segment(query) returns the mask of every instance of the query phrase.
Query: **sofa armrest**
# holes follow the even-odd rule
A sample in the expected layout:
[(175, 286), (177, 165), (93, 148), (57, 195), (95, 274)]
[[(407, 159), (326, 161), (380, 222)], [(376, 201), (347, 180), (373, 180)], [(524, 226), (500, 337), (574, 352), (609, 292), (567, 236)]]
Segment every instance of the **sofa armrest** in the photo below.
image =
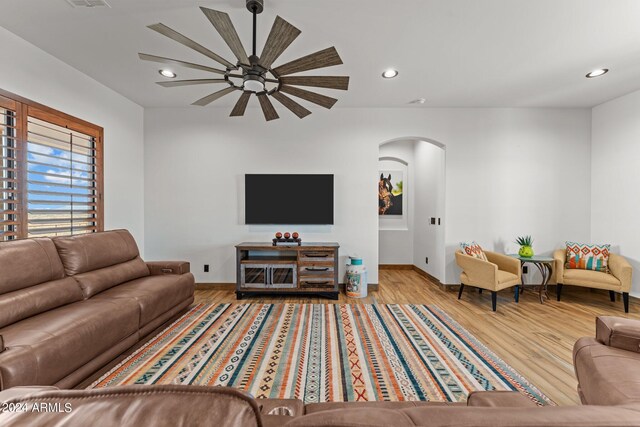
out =
[(629, 319), (609, 316), (598, 316), (596, 319), (596, 340), (601, 343), (608, 346), (633, 352), (640, 353), (640, 320)]
[(518, 276), (519, 278), (521, 275), (521, 264), (519, 260), (515, 258), (502, 254), (494, 252), (484, 251), (489, 261), (490, 262), (496, 264), (500, 270), (509, 272)]
[(190, 272), (190, 263), (185, 261), (158, 261), (156, 262), (146, 262), (146, 266), (147, 265), (152, 276), (153, 275), (176, 274), (185, 274)]
[(468, 283), (468, 285), (482, 285), (492, 287), (497, 285), (497, 277), (498, 265), (464, 254), (461, 252), (455, 252), (456, 260), (458, 265), (468, 277), (472, 283)]
[(0, 391), (0, 402), (7, 402), (13, 399), (20, 398), (33, 394), (45, 391), (51, 391), (58, 390), (58, 387), (48, 386), (19, 386)]
[(559, 283), (563, 283), (564, 268), (566, 261), (566, 249), (559, 249), (553, 252), (553, 257), (555, 261), (554, 264), (554, 269), (553, 276), (551, 279), (552, 282)]
[(467, 399), (467, 406), (474, 407), (537, 407), (535, 402), (521, 393), (512, 391), (475, 391), (470, 393)]
[(611, 272), (621, 283), (622, 287), (622, 292), (629, 292), (631, 288), (632, 282), (632, 267), (628, 261), (623, 257), (619, 255), (615, 254), (610, 254), (609, 259), (608, 265)]

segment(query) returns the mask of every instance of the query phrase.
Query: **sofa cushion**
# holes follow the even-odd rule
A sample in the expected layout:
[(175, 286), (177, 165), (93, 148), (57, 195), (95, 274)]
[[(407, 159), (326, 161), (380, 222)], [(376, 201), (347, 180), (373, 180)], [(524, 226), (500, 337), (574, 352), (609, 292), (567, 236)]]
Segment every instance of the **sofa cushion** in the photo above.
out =
[(105, 291), (91, 298), (97, 300), (119, 300), (123, 299), (133, 301), (139, 305), (140, 311), (140, 327), (144, 326), (171, 309), (179, 303), (193, 296), (194, 290), (194, 279), (192, 273), (181, 275), (148, 276), (131, 281)]
[(580, 269), (604, 272), (608, 272), (608, 262), (610, 251), (610, 244), (586, 244), (566, 241), (566, 260), (565, 269)]
[(41, 283), (64, 278), (64, 269), (53, 242), (47, 238), (34, 238), (34, 239), (0, 242), (0, 294), (6, 293), (33, 286)]
[(28, 317), (42, 313), (64, 305), (83, 300), (83, 294), (77, 282), (72, 278), (68, 278), (47, 282), (0, 295), (0, 328), (22, 320)]
[(0, 375), (4, 387), (20, 385), (53, 384), (63, 378), (127, 337), (138, 333), (140, 310), (138, 305), (133, 300), (89, 300), (73, 303), (29, 318), (0, 329), (7, 348), (0, 356)]
[(88, 272), (78, 274), (73, 276), (81, 288), (85, 298), (89, 298), (105, 290), (129, 281), (151, 275), (148, 267), (139, 256), (134, 259), (118, 264)]
[(64, 270), (68, 276), (72, 276), (126, 262), (139, 257), (139, 250), (133, 237), (127, 230), (115, 230), (104, 232), (80, 235), (68, 237), (55, 237), (53, 241), (64, 266)]
[(614, 276), (605, 272), (575, 269), (569, 269), (564, 271), (563, 280), (564, 284), (575, 285), (603, 289), (617, 290), (621, 288), (621, 282)]

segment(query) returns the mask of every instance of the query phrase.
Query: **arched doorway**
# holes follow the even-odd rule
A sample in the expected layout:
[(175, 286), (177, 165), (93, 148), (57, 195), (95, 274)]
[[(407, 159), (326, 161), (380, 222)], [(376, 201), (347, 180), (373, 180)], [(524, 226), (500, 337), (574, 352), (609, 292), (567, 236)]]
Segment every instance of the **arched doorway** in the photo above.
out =
[(421, 137), (400, 137), (380, 143), (378, 164), (379, 168), (379, 264), (383, 266), (414, 266), (444, 282), (445, 268), (445, 145), (437, 141)]

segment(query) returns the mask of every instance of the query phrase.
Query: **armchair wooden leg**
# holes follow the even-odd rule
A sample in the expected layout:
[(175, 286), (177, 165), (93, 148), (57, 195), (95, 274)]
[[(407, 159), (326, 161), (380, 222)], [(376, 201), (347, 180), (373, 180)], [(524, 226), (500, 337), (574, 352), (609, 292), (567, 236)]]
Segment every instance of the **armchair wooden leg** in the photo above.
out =
[(515, 288), (515, 302), (518, 303), (519, 301), (519, 295), (520, 291), (519, 290), (520, 286), (518, 285), (516, 285)]
[(615, 292), (611, 290), (609, 292), (610, 300), (611, 302), (615, 302), (616, 301)]
[(458, 299), (460, 299), (464, 288), (464, 284), (461, 283), (459, 288)]
[(560, 301), (561, 299), (561, 295), (563, 284), (559, 283), (557, 283), (556, 289), (557, 297), (557, 301)]
[(623, 298), (625, 313), (628, 313), (629, 311), (629, 293), (625, 292), (623, 292)]
[(492, 291), (491, 293), (492, 303), (492, 309), (495, 313), (496, 310), (497, 302), (497, 293), (496, 291)]

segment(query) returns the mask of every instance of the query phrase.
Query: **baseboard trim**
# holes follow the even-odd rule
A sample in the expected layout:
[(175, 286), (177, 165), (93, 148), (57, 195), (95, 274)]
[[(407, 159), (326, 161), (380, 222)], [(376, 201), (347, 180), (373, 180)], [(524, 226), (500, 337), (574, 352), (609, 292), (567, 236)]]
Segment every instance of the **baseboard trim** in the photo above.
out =
[[(235, 291), (236, 289), (236, 283), (214, 283), (196, 283), (196, 290), (222, 290), (226, 291), (230, 290)], [(368, 283), (368, 291), (379, 291), (379, 283)], [(345, 283), (340, 283), (339, 287), (342, 292), (345, 292)]]
[(196, 283), (196, 290), (213, 290), (214, 287), (215, 289), (216, 290), (235, 290), (236, 288), (236, 283), (227, 283), (219, 282), (217, 283)]
[(411, 264), (379, 264), (378, 268), (380, 269), (378, 270), (412, 270), (416, 267), (415, 266)]

